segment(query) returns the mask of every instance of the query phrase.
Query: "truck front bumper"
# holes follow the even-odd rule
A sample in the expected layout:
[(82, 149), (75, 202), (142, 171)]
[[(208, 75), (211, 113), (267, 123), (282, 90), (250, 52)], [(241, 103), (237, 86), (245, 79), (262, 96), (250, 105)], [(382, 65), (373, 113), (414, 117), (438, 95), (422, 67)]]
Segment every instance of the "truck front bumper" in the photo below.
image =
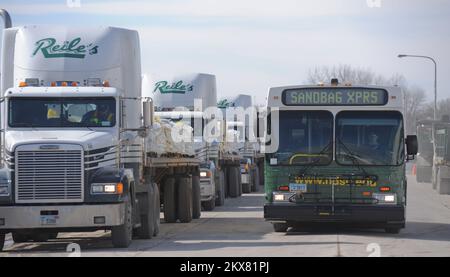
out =
[(371, 225), (375, 226), (382, 225), (396, 225), (403, 228), (405, 224), (405, 210), (404, 206), (372, 205), (323, 205), (309, 204), (281, 203), (271, 204), (265, 204), (264, 209), (264, 218), (268, 221), (272, 222), (295, 223), (300, 222), (305, 223), (326, 222)]
[(200, 187), (201, 201), (204, 202), (211, 201), (215, 196), (215, 187), (213, 186), (212, 179), (210, 178), (201, 178), (200, 181)]
[(122, 202), (117, 204), (80, 205), (41, 206), (4, 206), (0, 207), (0, 230), (28, 229), (45, 228), (53, 229), (56, 228), (67, 228), (108, 227), (122, 225), (124, 224), (124, 217), (125, 207)]

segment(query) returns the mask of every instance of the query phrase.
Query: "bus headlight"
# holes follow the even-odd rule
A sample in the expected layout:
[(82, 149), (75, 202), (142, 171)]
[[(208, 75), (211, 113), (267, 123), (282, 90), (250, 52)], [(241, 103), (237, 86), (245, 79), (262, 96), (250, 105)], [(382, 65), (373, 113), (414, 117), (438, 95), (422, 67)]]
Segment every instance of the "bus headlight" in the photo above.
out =
[(378, 204), (397, 204), (397, 199), (396, 194), (380, 194), (374, 193), (372, 197), (378, 200)]

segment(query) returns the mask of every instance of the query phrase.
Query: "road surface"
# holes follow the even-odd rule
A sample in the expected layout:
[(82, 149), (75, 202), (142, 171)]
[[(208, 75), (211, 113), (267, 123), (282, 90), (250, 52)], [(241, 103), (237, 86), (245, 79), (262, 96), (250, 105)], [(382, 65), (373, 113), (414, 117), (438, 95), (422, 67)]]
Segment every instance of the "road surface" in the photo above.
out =
[(55, 240), (44, 243), (29, 243), (13, 244), (8, 234), (5, 250), (0, 256), (68, 256), (67, 248), (72, 242), (80, 245), (81, 251), (71, 255), (94, 256), (227, 256), (233, 257), (240, 256), (409, 256), (450, 256), (450, 195), (439, 195), (433, 191), (430, 184), (416, 183), (413, 177), (409, 175), (408, 192), (407, 225), (399, 235), (387, 234), (382, 230), (337, 229), (329, 227), (319, 230), (298, 230), (292, 229), (286, 233), (274, 233), (271, 224), (264, 221), (262, 208), (264, 201), (262, 192), (242, 195), (239, 199), (227, 199), (225, 207), (217, 207), (214, 212), (202, 212), (202, 218), (187, 224), (162, 224), (159, 236), (150, 240), (134, 240), (129, 249), (113, 249), (109, 238), (110, 233), (102, 231), (91, 233), (63, 233)]

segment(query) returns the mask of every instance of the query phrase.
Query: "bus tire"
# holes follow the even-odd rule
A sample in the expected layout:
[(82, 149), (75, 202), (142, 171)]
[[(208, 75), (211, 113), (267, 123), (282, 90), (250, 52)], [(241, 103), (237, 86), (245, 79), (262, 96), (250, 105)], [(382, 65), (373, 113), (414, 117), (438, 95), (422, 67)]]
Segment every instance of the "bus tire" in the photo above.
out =
[(154, 189), (154, 221), (155, 219), (154, 227), (154, 231), (153, 236), (157, 236), (159, 234), (160, 226), (160, 207), (161, 209), (160, 200), (160, 194), (158, 186), (156, 183), (153, 183)]
[(287, 232), (287, 231), (289, 227), (286, 223), (273, 223), (273, 227), (275, 232), (279, 233), (283, 232)]
[(184, 223), (188, 223), (192, 221), (193, 211), (192, 202), (193, 204), (192, 197), (192, 178), (188, 176), (183, 176), (179, 178), (178, 185), (178, 199), (177, 212), (180, 222)]
[(164, 219), (166, 223), (173, 223), (177, 221), (176, 202), (176, 193), (175, 178), (171, 176), (171, 177), (166, 178), (164, 184), (164, 204), (163, 202), (164, 210)]
[(12, 238), (15, 244), (16, 243), (22, 243), (30, 241), (31, 239), (30, 235), (27, 234), (19, 231), (15, 231), (17, 232), (12, 232)]
[(198, 176), (192, 176), (192, 190), (193, 210), (193, 216), (192, 214), (193, 219), (199, 219), (201, 216), (201, 204), (200, 185), (200, 177)]
[(235, 167), (231, 167), (230, 169), (229, 167), (229, 182), (228, 180), (229, 188), (229, 197), (234, 198), (238, 197), (240, 188), (239, 187), (239, 181), (240, 177), (238, 174), (238, 172)]
[(0, 252), (2, 252), (4, 247), (5, 239), (5, 235), (4, 233), (0, 233)]
[(125, 209), (124, 218), (124, 224), (117, 226), (112, 227), (111, 231), (111, 235), (112, 243), (114, 248), (127, 248), (131, 244), (133, 231), (132, 214), (132, 210), (131, 197), (129, 193), (124, 202)]
[(219, 172), (218, 185), (218, 189), (216, 201), (216, 206), (223, 206), (225, 201), (225, 173), (222, 171)]
[(386, 233), (391, 234), (399, 234), (401, 230), (401, 228), (399, 227), (386, 227), (385, 230)]
[(154, 227), (155, 222), (154, 218), (155, 214), (153, 210), (152, 206), (154, 199), (154, 189), (152, 185), (149, 185), (149, 191), (143, 195), (144, 201), (145, 202), (143, 206), (144, 206), (145, 211), (140, 215), (141, 225), (138, 229), (138, 237), (141, 239), (150, 239), (153, 237), (154, 231), (155, 225)]

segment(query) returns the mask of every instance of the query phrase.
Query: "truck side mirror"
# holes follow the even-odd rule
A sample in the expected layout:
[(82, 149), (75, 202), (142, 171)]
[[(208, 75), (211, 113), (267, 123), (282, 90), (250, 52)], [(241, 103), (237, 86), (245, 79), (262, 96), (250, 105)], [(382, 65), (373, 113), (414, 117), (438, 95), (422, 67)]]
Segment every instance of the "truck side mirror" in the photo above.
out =
[(409, 160), (409, 156), (412, 156), (411, 160), (412, 159), (414, 159), (414, 156), (417, 155), (418, 151), (418, 140), (416, 135), (408, 135), (405, 142), (406, 142), (406, 145), (408, 158)]

